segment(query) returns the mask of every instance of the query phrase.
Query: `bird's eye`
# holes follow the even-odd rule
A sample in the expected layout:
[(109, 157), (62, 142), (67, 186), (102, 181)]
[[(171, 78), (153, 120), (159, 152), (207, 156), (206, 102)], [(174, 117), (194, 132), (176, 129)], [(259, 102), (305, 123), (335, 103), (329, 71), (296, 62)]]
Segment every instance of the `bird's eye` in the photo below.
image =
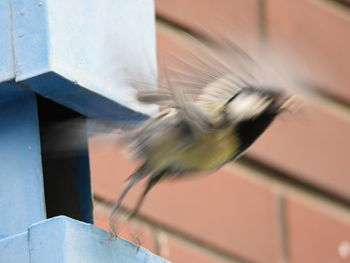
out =
[(229, 99), (227, 103), (231, 102), (232, 101), (236, 98), (237, 98), (237, 97), (240, 93), (241, 92), (237, 92), (236, 94)]

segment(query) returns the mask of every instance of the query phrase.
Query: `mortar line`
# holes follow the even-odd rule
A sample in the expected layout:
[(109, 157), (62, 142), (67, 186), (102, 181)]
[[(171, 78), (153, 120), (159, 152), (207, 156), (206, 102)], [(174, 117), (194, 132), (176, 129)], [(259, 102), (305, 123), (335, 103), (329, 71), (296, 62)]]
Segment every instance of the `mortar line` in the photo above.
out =
[(317, 201), (321, 204), (325, 205), (331, 209), (338, 212), (350, 219), (350, 200), (342, 196), (328, 190), (315, 186), (310, 183), (307, 183), (302, 180), (297, 178), (290, 174), (284, 173), (278, 170), (268, 166), (251, 158), (247, 157), (242, 157), (234, 164), (230, 164), (237, 166), (235, 167), (240, 168), (248, 173), (250, 177), (256, 178), (262, 181), (279, 187), (284, 190), (284, 194), (293, 193), (299, 193), (308, 198)]
[(258, 0), (257, 7), (257, 27), (259, 32), (258, 33), (259, 40), (263, 47), (263, 48), (266, 46), (268, 37), (267, 34), (267, 30), (266, 11), (266, 4), (267, 4), (265, 0)]
[[(313, 102), (319, 107), (326, 110), (350, 120), (350, 103), (334, 95), (328, 93), (320, 89), (316, 89), (311, 83), (306, 83), (307, 86), (310, 87), (311, 95), (304, 94), (307, 101)], [(187, 34), (209, 44), (210, 44), (210, 40), (205, 36), (194, 32), (172, 23), (164, 18), (158, 19), (157, 26), (160, 31), (168, 35), (172, 35), (173, 38), (181, 40), (187, 43), (193, 43), (193, 41)], [(265, 20), (264, 39), (265, 44), (267, 44), (268, 40), (267, 38), (268, 34), (267, 22)], [(266, 8), (266, 2), (263, 7)], [(327, 0), (321, 0), (324, 1), (329, 1)], [(313, 0), (318, 1), (320, 0)]]
[(289, 259), (288, 252), (288, 236), (286, 219), (286, 215), (285, 200), (284, 194), (280, 189), (277, 194), (277, 207), (279, 222), (279, 228), (280, 244), (280, 248), (282, 260), (282, 263), (288, 263)]

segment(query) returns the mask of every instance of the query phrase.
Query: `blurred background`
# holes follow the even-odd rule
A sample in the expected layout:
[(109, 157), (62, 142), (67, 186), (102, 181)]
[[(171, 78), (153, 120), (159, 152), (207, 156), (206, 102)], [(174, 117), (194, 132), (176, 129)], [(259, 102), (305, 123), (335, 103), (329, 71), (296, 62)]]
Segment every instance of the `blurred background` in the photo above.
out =
[[(175, 263), (185, 262), (198, 263), (230, 262), (245, 263), (324, 263), (350, 262), (350, 80), (350, 1), (345, 0), (156, 0), (158, 61), (162, 61), (166, 53), (180, 54), (193, 43), (190, 35), (201, 39), (206, 32), (219, 30), (221, 25), (231, 27), (242, 35), (250, 46), (264, 46), (285, 52), (299, 63), (300, 79), (318, 90), (318, 95), (308, 99), (308, 110), (298, 113), (296, 117), (276, 121), (242, 159), (221, 169), (212, 175), (178, 182), (163, 182), (152, 190), (137, 217), (127, 224), (120, 224), (121, 236), (140, 244)], [(95, 224), (103, 228), (108, 228), (108, 219), (110, 208), (120, 191), (124, 181), (138, 165), (125, 158), (121, 150), (114, 144), (100, 143), (105, 140), (104, 135), (90, 139), (90, 154), (92, 178), (95, 200)], [(132, 207), (143, 185), (133, 189), (122, 208), (126, 211)]]

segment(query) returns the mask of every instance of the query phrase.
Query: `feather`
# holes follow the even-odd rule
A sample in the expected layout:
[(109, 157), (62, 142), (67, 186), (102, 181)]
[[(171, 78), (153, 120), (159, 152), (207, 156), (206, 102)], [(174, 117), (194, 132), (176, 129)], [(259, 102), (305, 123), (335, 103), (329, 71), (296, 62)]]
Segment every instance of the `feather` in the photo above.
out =
[(157, 104), (164, 109), (156, 116), (149, 119), (132, 131), (128, 132), (124, 137), (137, 158), (142, 158), (145, 162), (129, 179), (114, 207), (111, 219), (111, 226), (115, 221), (115, 217), (126, 194), (137, 182), (144, 178), (148, 178), (148, 182), (136, 205), (130, 215), (137, 213), (146, 195), (155, 184), (163, 178), (170, 177), (179, 177), (188, 173), (208, 171), (217, 169), (226, 163), (237, 158), (254, 142), (280, 112), (280, 108), (289, 104), (280, 99), (282, 92), (274, 91), (275, 87), (285, 87), (272, 76), (269, 65), (258, 57), (245, 51), (234, 43), (229, 37), (216, 38), (209, 44), (205, 44), (195, 39), (195, 51), (189, 52), (192, 58), (191, 63), (175, 56), (175, 60), (181, 64), (181, 69), (166, 67), (158, 84), (133, 81), (132, 84), (137, 91), (137, 98), (141, 103), (150, 104)]

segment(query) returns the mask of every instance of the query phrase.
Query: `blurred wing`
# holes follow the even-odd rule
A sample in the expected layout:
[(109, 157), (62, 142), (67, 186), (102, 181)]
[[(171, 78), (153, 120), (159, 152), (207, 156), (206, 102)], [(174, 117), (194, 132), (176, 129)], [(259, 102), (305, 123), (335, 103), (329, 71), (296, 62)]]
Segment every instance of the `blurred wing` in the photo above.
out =
[[(177, 80), (170, 80), (168, 77), (167, 81), (167, 85), (158, 86), (158, 89), (145, 89), (143, 85), (142, 87), (138, 86), (137, 91), (137, 97), (140, 102), (150, 104), (157, 104), (166, 108), (171, 108), (176, 109), (178, 118), (187, 123), (194, 135), (199, 132), (207, 132), (211, 127), (211, 121), (209, 116), (200, 106), (196, 104), (194, 98), (199, 95), (199, 88), (186, 87), (181, 81)], [(155, 119), (159, 121), (159, 117)]]
[(198, 100), (202, 102), (213, 103), (217, 102), (218, 101), (227, 101), (240, 91), (243, 88), (238, 85), (235, 82), (234, 76), (230, 75), (226, 75), (210, 83), (203, 89), (203, 93), (199, 96)]
[(162, 136), (179, 127), (180, 120), (178, 115), (175, 109), (168, 109), (161, 112), (157, 117), (147, 120), (143, 125), (136, 129), (124, 135), (123, 139), (129, 143), (136, 157), (140, 157), (147, 156), (149, 150), (149, 146), (156, 144), (155, 140), (160, 141)]
[[(143, 103), (152, 104), (152, 103), (167, 107), (177, 107), (181, 109), (188, 109), (188, 101), (198, 101), (196, 100), (211, 102), (226, 100), (227, 101), (241, 89), (247, 86), (257, 85), (258, 81), (255, 72), (257, 72), (258, 66), (254, 59), (229, 39), (224, 37), (212, 38), (205, 43), (193, 38), (194, 48), (188, 50), (189, 58), (187, 61), (179, 57), (171, 56), (173, 61), (176, 66), (170, 67), (161, 67), (163, 70), (160, 75), (161, 77), (157, 85), (147, 85), (144, 83), (138, 83), (135, 87), (138, 92), (138, 100)], [(198, 110), (194, 110), (198, 117)], [(180, 99), (185, 97), (186, 100)], [(187, 110), (186, 114), (190, 114)], [(192, 107), (191, 102), (189, 107)], [(186, 102), (180, 105), (178, 104)]]
[(212, 37), (204, 42), (193, 38), (194, 47), (186, 51), (190, 54), (187, 61), (181, 58), (174, 56), (171, 57), (175, 62), (172, 67), (160, 67), (163, 71), (160, 75), (159, 83), (150, 85), (134, 82), (137, 93), (137, 98), (141, 103), (152, 104), (157, 104), (164, 108), (173, 108), (178, 110), (178, 117), (186, 122), (189, 126), (194, 134), (198, 132), (206, 132), (211, 130), (215, 122), (212, 112), (207, 112), (213, 108), (217, 109), (234, 96), (242, 89), (253, 86), (257, 87), (262, 86), (282, 87), (291, 85), (293, 83), (281, 83), (277, 80), (282, 76), (273, 72), (269, 60), (264, 59), (257, 53), (245, 51), (228, 37), (224, 36)]

